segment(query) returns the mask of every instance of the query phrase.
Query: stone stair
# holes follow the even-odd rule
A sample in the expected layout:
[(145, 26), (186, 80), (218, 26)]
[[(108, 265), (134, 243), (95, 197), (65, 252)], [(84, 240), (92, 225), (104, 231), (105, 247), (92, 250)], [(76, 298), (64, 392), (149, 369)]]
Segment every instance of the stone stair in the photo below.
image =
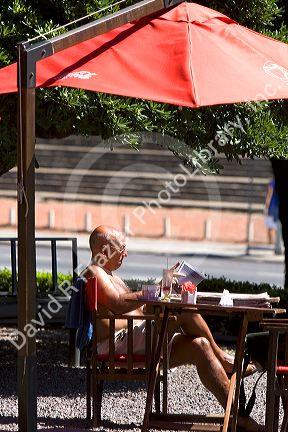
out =
[[(36, 156), (40, 167), (36, 172), (36, 191), (44, 199), (72, 199), (96, 202), (102, 201), (104, 195), (106, 202), (113, 202), (117, 201), (128, 204), (157, 199), (159, 192), (165, 189), (170, 191), (171, 199), (161, 203), (167, 206), (204, 207), (223, 206), (227, 209), (242, 210), (249, 205), (253, 205), (255, 210), (261, 210), (264, 204), (268, 181), (272, 174), (269, 160), (252, 159), (243, 160), (241, 165), (234, 161), (230, 162), (223, 157), (218, 158), (223, 168), (220, 176), (206, 176), (192, 175), (192, 168), (188, 168), (192, 176), (186, 176), (187, 183), (174, 194), (167, 186), (167, 182), (173, 182), (177, 174), (184, 174), (183, 168), (180, 161), (169, 151), (151, 144), (146, 144), (139, 152), (125, 147), (119, 147), (112, 151), (108, 148), (101, 147), (95, 138), (70, 137), (63, 140), (38, 140), (36, 148)], [(16, 170), (12, 170), (0, 178), (0, 195), (15, 195), (16, 185)]]

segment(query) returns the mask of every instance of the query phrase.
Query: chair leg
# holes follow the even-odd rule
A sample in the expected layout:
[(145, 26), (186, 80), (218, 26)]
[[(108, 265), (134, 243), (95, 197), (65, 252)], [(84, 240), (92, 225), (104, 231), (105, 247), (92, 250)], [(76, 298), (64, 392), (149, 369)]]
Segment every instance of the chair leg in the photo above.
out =
[(92, 408), (93, 406), (92, 421), (92, 427), (95, 428), (99, 427), (101, 424), (101, 407), (102, 403), (103, 387), (103, 381), (97, 381), (94, 377), (93, 382), (93, 401)]
[(278, 333), (271, 331), (269, 333), (269, 345), (268, 356), (267, 379), (266, 406), (265, 425), (265, 432), (275, 432), (275, 421), (279, 414), (279, 407), (277, 410), (277, 403), (279, 405), (279, 399), (277, 402), (277, 397), (275, 394), (275, 390), (278, 384), (278, 380), (276, 374), (276, 366), (278, 347)]
[(287, 412), (283, 419), (283, 422), (281, 428), (281, 432), (287, 432), (288, 428), (288, 414)]
[(158, 375), (155, 388), (154, 393), (155, 409), (156, 413), (160, 413), (160, 378)]
[(167, 414), (168, 410), (168, 378), (167, 367), (163, 367), (162, 384), (162, 412), (165, 414)]
[(91, 419), (91, 363), (89, 358), (87, 356), (86, 369), (86, 418), (89, 422)]
[(278, 432), (279, 424), (279, 415), (280, 397), (281, 399), (283, 410), (283, 419), (281, 428), (281, 432), (287, 429), (287, 424), (288, 418), (287, 420), (288, 408), (288, 401), (286, 397), (285, 398), (286, 388), (286, 376), (280, 375), (280, 373), (277, 377), (277, 389), (282, 397), (278, 396), (278, 403), (276, 407), (278, 415), (276, 420), (276, 416), (275, 414), (275, 419), (274, 430)]
[(70, 367), (73, 366), (74, 366), (75, 348), (75, 329), (69, 329), (69, 344), (68, 342), (69, 348), (69, 356), (68, 363)]
[(97, 414), (98, 424), (100, 425), (102, 421), (101, 414), (102, 403), (103, 395), (103, 390), (104, 382), (99, 380), (97, 388), (98, 397), (98, 401)]
[(278, 432), (279, 420), (279, 412), (280, 402), (280, 398), (277, 394), (275, 397), (274, 413), (273, 428), (273, 432)]
[(288, 400), (285, 400), (285, 404), (283, 401), (283, 408), (284, 412), (283, 416), (283, 420), (281, 428), (281, 432), (287, 432), (288, 430)]

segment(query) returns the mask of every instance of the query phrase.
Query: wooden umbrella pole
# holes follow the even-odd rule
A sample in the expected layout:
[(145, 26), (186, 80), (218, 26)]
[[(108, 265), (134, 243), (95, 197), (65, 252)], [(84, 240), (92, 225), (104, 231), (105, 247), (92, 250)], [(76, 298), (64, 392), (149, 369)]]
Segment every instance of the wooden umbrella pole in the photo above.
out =
[(19, 344), (17, 365), (19, 428), (19, 432), (32, 432), (37, 430), (36, 375), (36, 336), (33, 330), (29, 332), (29, 324), (36, 314), (36, 275), (35, 252), (35, 88), (28, 88), (27, 81), (27, 58), (23, 44), (18, 44), (18, 133), (17, 156), (18, 220), (18, 318)]

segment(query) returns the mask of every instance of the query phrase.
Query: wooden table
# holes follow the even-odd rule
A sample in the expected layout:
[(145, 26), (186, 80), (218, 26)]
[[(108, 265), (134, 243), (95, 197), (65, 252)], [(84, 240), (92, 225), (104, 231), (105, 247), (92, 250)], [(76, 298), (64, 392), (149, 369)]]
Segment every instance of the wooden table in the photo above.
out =
[[(245, 346), (245, 339), (247, 332), (247, 327), (249, 322), (261, 322), (264, 316), (274, 316), (286, 311), (282, 309), (259, 308), (251, 307), (226, 307), (215, 305), (208, 305), (200, 304), (194, 305), (177, 302), (167, 302), (144, 300), (134, 301), (136, 308), (144, 303), (155, 308), (160, 307), (163, 311), (163, 317), (161, 326), (155, 329), (154, 340), (152, 350), (145, 413), (142, 428), (142, 432), (147, 432), (150, 428), (157, 429), (219, 431), (227, 432), (229, 421), (231, 425), (232, 432), (236, 432), (237, 419), (238, 415), (238, 407), (243, 361)], [(152, 406), (153, 398), (163, 345), (164, 338), (167, 333), (169, 316), (179, 314), (188, 311), (192, 313), (198, 313), (202, 315), (227, 316), (239, 316), (240, 325), (236, 348), (233, 372), (230, 381), (228, 397), (224, 415), (204, 415), (178, 414), (152, 413)]]

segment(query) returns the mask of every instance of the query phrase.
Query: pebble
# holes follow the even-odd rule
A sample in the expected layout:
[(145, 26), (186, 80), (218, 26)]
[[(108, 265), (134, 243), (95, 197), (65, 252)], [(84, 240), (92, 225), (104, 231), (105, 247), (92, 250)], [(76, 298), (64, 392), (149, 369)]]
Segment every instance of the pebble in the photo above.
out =
[[(61, 329), (40, 330), (37, 337), (38, 411), (38, 430), (74, 432), (87, 432), (87, 427), (85, 419), (86, 411), (85, 388), (85, 367), (71, 368), (67, 367), (68, 349), (68, 332)], [(130, 383), (118, 383), (105, 384), (102, 407), (103, 419), (103, 426), (99, 428), (99, 432), (108, 432), (113, 431), (124, 432), (140, 431), (141, 424), (143, 419), (146, 393), (144, 384), (136, 382)], [(168, 408), (170, 412), (181, 413), (223, 413), (222, 409), (213, 395), (204, 388), (199, 379), (195, 367), (191, 366), (182, 366), (169, 372), (169, 391)], [(17, 410), (16, 369), (16, 349), (10, 342), (12, 329), (1, 327), (0, 332), (0, 349), (1, 353), (0, 374), (0, 431), (17, 431)], [(257, 387), (257, 397), (252, 416), (258, 422), (264, 424), (265, 410), (266, 375), (264, 374)], [(259, 375), (255, 374), (245, 380), (246, 393), (250, 394), (254, 384)]]

